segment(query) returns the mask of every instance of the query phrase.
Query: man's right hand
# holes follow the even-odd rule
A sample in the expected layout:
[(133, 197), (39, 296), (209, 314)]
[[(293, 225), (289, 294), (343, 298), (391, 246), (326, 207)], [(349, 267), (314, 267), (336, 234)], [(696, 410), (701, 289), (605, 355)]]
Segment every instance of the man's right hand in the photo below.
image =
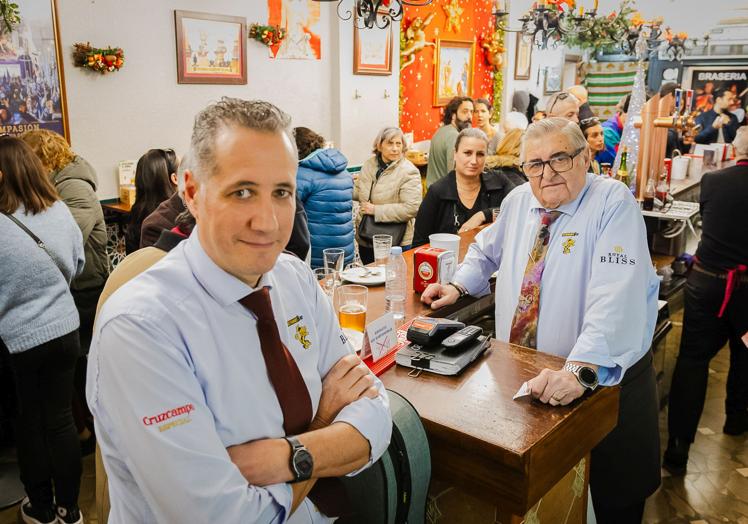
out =
[(428, 305), (429, 303), (432, 309), (438, 309), (444, 306), (454, 304), (459, 299), (460, 295), (459, 291), (452, 285), (430, 284), (424, 291), (421, 296), (421, 301)]
[(309, 430), (317, 429), (330, 425), (340, 411), (346, 406), (362, 397), (375, 398), (379, 395), (378, 389), (374, 386), (374, 377), (370, 370), (357, 355), (351, 354), (343, 357), (333, 366), (323, 380), (322, 389), (318, 410)]

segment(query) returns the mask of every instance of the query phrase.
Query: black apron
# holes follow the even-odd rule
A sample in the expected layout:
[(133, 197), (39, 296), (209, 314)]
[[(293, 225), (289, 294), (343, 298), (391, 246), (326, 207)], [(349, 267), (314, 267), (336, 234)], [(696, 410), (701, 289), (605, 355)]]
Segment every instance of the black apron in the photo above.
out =
[(644, 500), (659, 488), (661, 478), (659, 424), (656, 378), (652, 360), (652, 354), (649, 350), (646, 355), (626, 372), (621, 382), (618, 425), (591, 451), (590, 478), (590, 488), (593, 500), (606, 507), (625, 507)]

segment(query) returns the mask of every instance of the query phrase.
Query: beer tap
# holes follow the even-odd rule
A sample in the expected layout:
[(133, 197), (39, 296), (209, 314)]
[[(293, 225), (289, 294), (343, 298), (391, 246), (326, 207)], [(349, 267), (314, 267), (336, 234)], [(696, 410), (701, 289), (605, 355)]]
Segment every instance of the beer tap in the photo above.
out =
[(659, 117), (654, 120), (654, 126), (662, 128), (674, 128), (683, 133), (684, 141), (691, 142), (699, 131), (701, 126), (696, 123), (696, 119), (701, 112), (693, 109), (694, 90), (690, 89), (675, 89), (675, 109), (673, 115), (665, 117)]

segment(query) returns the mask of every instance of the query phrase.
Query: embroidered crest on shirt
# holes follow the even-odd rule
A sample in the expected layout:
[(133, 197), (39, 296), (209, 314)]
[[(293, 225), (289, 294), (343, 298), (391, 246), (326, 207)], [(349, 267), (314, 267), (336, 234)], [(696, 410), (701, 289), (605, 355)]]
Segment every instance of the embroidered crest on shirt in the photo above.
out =
[(575, 246), (575, 242), (573, 238), (568, 238), (562, 243), (563, 252), (564, 256), (571, 253), (571, 248)]
[(621, 265), (635, 265), (636, 263), (635, 259), (628, 256), (622, 246), (616, 245), (612, 249), (607, 255), (600, 255), (600, 262), (603, 263)]
[(311, 345), (311, 341), (307, 338), (309, 334), (306, 326), (299, 324), (296, 328), (296, 332), (294, 338), (301, 343), (304, 349), (308, 349)]
[(292, 318), (287, 321), (287, 326), (290, 327), (298, 323), (302, 320), (303, 320), (303, 316), (299, 315), (296, 316)]

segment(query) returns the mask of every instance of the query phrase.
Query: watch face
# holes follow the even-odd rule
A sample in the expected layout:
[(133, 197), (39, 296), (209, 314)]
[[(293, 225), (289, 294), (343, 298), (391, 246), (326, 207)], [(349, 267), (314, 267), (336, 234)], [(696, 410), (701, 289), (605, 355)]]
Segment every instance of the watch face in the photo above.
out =
[(298, 475), (302, 479), (307, 479), (311, 477), (313, 466), (313, 461), (309, 452), (304, 449), (300, 449), (295, 452), (293, 459), (294, 466)]
[(586, 367), (582, 367), (579, 372), (579, 376), (582, 382), (591, 386), (597, 382), (597, 376), (594, 370), (590, 368)]

